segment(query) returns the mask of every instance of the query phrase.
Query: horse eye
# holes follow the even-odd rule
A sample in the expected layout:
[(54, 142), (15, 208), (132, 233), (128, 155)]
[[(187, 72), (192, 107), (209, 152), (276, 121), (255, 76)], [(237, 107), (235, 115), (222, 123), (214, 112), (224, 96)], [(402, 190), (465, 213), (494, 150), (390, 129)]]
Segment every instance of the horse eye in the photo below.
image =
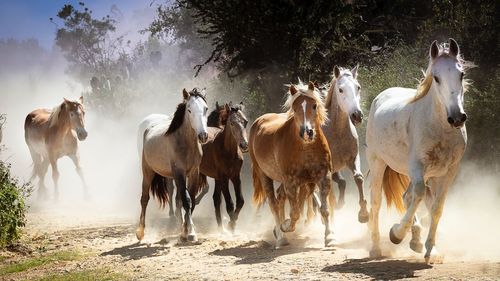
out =
[(343, 89), (340, 88), (339, 91), (341, 93), (343, 93)]
[(358, 91), (360, 91), (361, 87), (359, 85), (358, 87)]
[(188, 112), (191, 113), (191, 111), (192, 110), (188, 109)]
[(463, 80), (464, 78), (464, 72), (461, 72), (460, 79)]
[(439, 78), (438, 80), (437, 76), (434, 76), (434, 81), (435, 79), (436, 83), (440, 83)]
[(313, 106), (313, 110), (316, 110), (317, 106), (315, 103)]

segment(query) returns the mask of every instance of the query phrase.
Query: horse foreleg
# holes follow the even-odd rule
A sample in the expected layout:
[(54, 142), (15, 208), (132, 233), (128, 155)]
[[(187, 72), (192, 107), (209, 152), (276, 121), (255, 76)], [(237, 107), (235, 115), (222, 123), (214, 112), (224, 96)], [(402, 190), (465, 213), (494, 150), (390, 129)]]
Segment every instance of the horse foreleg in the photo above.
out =
[[(420, 254), (423, 250), (423, 245), (421, 242), (421, 233), (422, 227), (419, 219), (417, 215), (418, 214), (415, 214), (411, 228), (412, 237), (410, 243), (410, 248), (414, 251)], [(411, 202), (411, 194), (408, 188), (403, 195), (404, 200), (405, 208), (409, 208), (409, 206)]]
[(197, 237), (195, 232), (193, 223), (191, 213), (192, 206), (194, 202), (192, 202), (190, 195), (186, 186), (186, 180), (185, 175), (181, 173), (177, 173), (175, 176), (175, 182), (182, 201), (182, 205), (185, 212), (184, 218), (184, 222), (182, 228), (181, 239), (191, 241), (197, 241)]
[[(333, 208), (334, 205), (336, 209), (342, 209), (345, 203), (345, 196), (346, 182), (339, 171), (332, 174), (332, 180), (337, 183), (339, 190), (339, 197), (338, 201), (335, 205), (333, 200), (335, 196), (332, 188), (332, 195), (329, 196), (330, 208)], [(331, 210), (331, 213), (333, 213), (333, 210)]]
[(142, 191), (140, 202), (141, 204), (141, 211), (139, 225), (138, 229), (136, 231), (136, 236), (139, 241), (141, 241), (144, 237), (145, 219), (147, 206), (149, 201), (150, 195), (150, 188), (154, 175), (152, 172), (143, 170)]
[(403, 240), (411, 226), (412, 226), (416, 211), (420, 203), (424, 197), (426, 188), (423, 176), (423, 167), (421, 163), (417, 161), (410, 164), (410, 179), (411, 177), (410, 190), (406, 192), (408, 192), (407, 196), (409, 196), (408, 201), (408, 207), (404, 215), (399, 224), (394, 224), (390, 231), (390, 240), (395, 244), (399, 244)]
[(52, 169), (52, 177), (54, 185), (55, 191), (55, 200), (57, 200), (59, 196), (59, 191), (58, 182), (60, 174), (59, 173), (57, 164), (57, 160), (55, 157), (51, 156), (50, 157), (50, 162)]
[(431, 258), (437, 256), (437, 251), (434, 246), (435, 246), (436, 233), (438, 224), (442, 214), (444, 204), (447, 194), (449, 186), (453, 183), (455, 177), (458, 170), (458, 164), (449, 169), (447, 174), (444, 176), (436, 179), (435, 183), (432, 187), (435, 191), (435, 198), (431, 208), (431, 222), (427, 239), (425, 245), (426, 251), (425, 255), (425, 259), (427, 263), (431, 261)]
[(213, 199), (215, 211), (216, 220), (218, 225), (219, 230), (222, 232), (223, 230), (221, 215), (220, 206), (221, 204), (222, 184), (219, 180), (215, 180), (215, 186), (213, 195)]
[[(322, 217), (323, 222), (325, 226), (325, 237), (324, 235), (325, 246), (332, 246), (333, 241), (334, 243), (333, 233), (330, 228), (330, 218), (328, 202), (328, 197), (330, 193), (333, 194), (332, 187), (331, 189), (332, 183), (332, 177), (331, 172), (327, 172), (326, 176), (321, 180), (320, 187), (320, 199), (321, 203), (320, 210)], [(332, 217), (333, 219), (333, 212)]]
[(372, 247), (370, 251), (370, 257), (380, 257), (381, 255), (380, 241), (379, 222), (379, 213), (381, 205), (382, 197), (382, 187), (383, 177), (385, 170), (387, 166), (383, 161), (375, 157), (377, 156), (370, 157), (367, 152), (367, 158), (373, 160), (370, 162), (370, 166), (372, 178), (370, 182), (371, 200), (371, 206), (369, 222), (369, 228), (371, 233)]
[(222, 187), (221, 185), (221, 189), (224, 197), (226, 208), (227, 214), (229, 215), (230, 221), (228, 225), (229, 231), (234, 232), (235, 221), (234, 218), (234, 203), (231, 197), (231, 195), (229, 189), (229, 182), (227, 178), (226, 178), (221, 181)]
[(241, 185), (241, 180), (239, 175), (236, 177), (231, 179), (232, 182), (234, 187), (236, 199), (236, 207), (234, 213), (234, 219), (233, 230), (231, 231), (234, 231), (235, 225), (238, 218), (240, 212), (244, 204), (244, 198), (242, 194)]
[(88, 191), (88, 186), (84, 176), (83, 170), (80, 164), (80, 160), (79, 155), (75, 154), (73, 155), (69, 155), (75, 166), (77, 172), (80, 178), (84, 188), (84, 196), (87, 197), (89, 196)]
[(368, 222), (369, 216), (367, 209), (367, 202), (364, 197), (363, 185), (364, 181), (363, 175), (361, 171), (359, 153), (354, 160), (351, 169), (356, 184), (358, 189), (360, 210), (358, 213), (358, 220), (360, 223), (364, 223)]

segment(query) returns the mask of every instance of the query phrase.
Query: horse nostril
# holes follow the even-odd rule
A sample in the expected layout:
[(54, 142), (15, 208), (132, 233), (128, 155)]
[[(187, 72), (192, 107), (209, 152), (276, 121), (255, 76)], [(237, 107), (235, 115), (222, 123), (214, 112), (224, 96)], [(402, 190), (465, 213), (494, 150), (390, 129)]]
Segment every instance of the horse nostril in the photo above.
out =
[(467, 119), (467, 115), (464, 113), (463, 113), (461, 118), (461, 122), (465, 122)]
[(449, 117), (448, 118), (447, 120), (449, 124), (453, 124), (454, 122), (453, 118)]
[(308, 129), (307, 132), (308, 136), (311, 137), (313, 136), (314, 132), (314, 130), (312, 129)]

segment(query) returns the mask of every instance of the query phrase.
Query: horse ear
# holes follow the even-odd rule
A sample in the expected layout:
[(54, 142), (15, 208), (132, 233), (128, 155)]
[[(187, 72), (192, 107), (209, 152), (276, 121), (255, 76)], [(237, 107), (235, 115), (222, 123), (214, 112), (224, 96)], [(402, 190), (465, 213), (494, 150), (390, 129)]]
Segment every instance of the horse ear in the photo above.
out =
[(357, 64), (352, 70), (351, 68), (351, 72), (355, 80), (356, 79), (357, 79), (359, 64)]
[(80, 96), (79, 101), (80, 104), (83, 104), (84, 99), (83, 96), (84, 95)]
[(334, 72), (335, 78), (339, 78), (340, 74), (340, 68), (339, 70), (338, 66), (335, 65), (334, 68)]
[(437, 45), (437, 41), (435, 40), (434, 40), (431, 45), (430, 52), (430, 56), (433, 61), (437, 56), (439, 53), (439, 49)]
[(229, 113), (230, 111), (230, 106), (227, 102), (224, 107), (227, 112)]
[(308, 85), (308, 89), (312, 91), (314, 91), (315, 87), (314, 82), (310, 81)]
[(454, 56), (452, 57), (457, 57), (459, 53), (459, 48), (458, 44), (453, 38), (449, 38), (449, 55)]
[(184, 87), (183, 92), (183, 96), (184, 100), (187, 100), (189, 98), (189, 94)]
[(242, 110), (242, 112), (245, 108), (244, 104), (242, 103), (244, 102), (240, 102), (239, 107), (240, 105), (240, 110)]
[(219, 110), (220, 108), (218, 101), (216, 101), (216, 110)]
[(64, 97), (63, 96), (64, 103), (68, 103), (71, 101), (69, 100)]
[(292, 96), (297, 93), (297, 90), (294, 85), (291, 85), (289, 89), (289, 91)]

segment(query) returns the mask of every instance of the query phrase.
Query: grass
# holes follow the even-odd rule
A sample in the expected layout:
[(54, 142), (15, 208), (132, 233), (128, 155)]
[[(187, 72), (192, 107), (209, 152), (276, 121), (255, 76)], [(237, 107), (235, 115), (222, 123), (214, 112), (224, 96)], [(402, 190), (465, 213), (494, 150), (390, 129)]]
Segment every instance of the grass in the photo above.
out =
[(0, 277), (8, 274), (25, 271), (29, 269), (39, 267), (51, 263), (58, 261), (70, 261), (79, 259), (82, 255), (80, 253), (73, 251), (61, 251), (38, 257), (34, 257), (14, 263), (0, 266)]
[(87, 270), (62, 274), (53, 274), (37, 280), (40, 281), (66, 281), (64, 280), (78, 281), (97, 280), (102, 281), (125, 280), (129, 279), (124, 275), (110, 272), (109, 270), (101, 269), (95, 270)]

